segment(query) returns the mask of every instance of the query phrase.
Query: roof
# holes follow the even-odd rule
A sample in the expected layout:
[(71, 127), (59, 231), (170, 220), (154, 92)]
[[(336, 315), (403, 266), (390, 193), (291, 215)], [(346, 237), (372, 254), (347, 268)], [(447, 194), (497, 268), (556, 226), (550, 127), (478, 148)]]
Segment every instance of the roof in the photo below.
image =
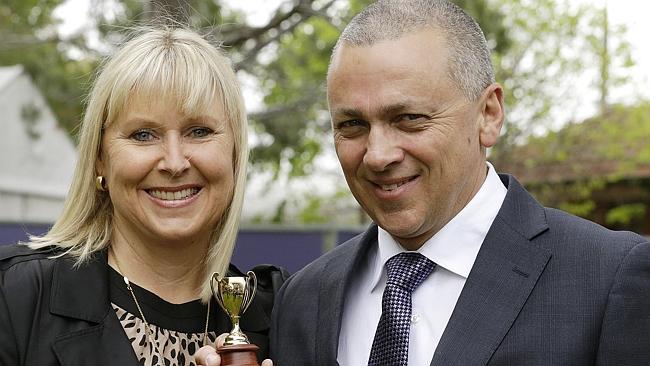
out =
[(14, 80), (21, 74), (23, 73), (24, 69), (22, 65), (16, 65), (12, 66), (0, 66), (0, 90), (2, 90), (9, 84)]
[(634, 106), (614, 106), (607, 115), (594, 117), (579, 123), (570, 123), (559, 131), (551, 132), (544, 136), (530, 138), (526, 144), (514, 147), (508, 152), (490, 158), (500, 171), (511, 173), (525, 184), (555, 183), (597, 178), (616, 180), (634, 178), (641, 179), (650, 178), (650, 113), (650, 101)]
[(0, 141), (0, 191), (4, 195), (9, 194), (48, 197), (52, 199), (61, 199), (65, 197), (70, 183), (76, 159), (76, 148), (65, 131), (59, 127), (55, 116), (47, 104), (45, 99), (21, 65), (0, 68), (0, 111), (2, 111)]

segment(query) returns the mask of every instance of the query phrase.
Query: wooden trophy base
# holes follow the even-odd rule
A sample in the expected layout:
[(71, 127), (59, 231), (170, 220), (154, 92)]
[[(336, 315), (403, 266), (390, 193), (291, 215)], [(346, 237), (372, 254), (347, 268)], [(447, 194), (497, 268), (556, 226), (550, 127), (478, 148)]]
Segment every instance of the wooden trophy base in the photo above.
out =
[(259, 349), (259, 347), (253, 344), (245, 344), (241, 345), (222, 346), (217, 349), (217, 353), (221, 356), (221, 366), (259, 366), (259, 363), (257, 359), (256, 353)]

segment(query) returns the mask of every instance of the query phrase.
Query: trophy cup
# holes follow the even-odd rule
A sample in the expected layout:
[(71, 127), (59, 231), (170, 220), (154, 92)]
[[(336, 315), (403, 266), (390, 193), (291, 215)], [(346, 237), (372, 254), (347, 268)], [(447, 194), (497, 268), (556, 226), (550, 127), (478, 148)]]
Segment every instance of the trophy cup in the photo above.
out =
[(233, 327), (231, 331), (227, 336), (223, 346), (217, 348), (217, 352), (221, 355), (221, 366), (260, 366), (255, 353), (260, 349), (255, 345), (250, 343), (247, 336), (241, 330), (239, 324), (240, 317), (247, 309), (250, 305), (256, 292), (257, 282), (256, 275), (251, 271), (247, 271), (247, 277), (220, 277), (219, 273), (215, 272), (212, 276), (211, 281), (211, 287), (213, 295), (221, 307), (226, 313), (230, 317)]

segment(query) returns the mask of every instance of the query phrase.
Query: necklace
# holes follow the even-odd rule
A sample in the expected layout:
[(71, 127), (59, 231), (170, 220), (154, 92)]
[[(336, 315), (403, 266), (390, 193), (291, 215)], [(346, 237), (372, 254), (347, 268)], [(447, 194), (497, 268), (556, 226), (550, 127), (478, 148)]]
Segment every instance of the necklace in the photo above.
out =
[[(120, 275), (122, 275), (127, 288), (131, 295), (138, 310), (140, 316), (144, 324), (147, 337), (147, 340), (151, 347), (152, 352), (153, 351), (161, 357), (163, 355), (158, 348), (157, 343), (154, 341), (153, 332), (150, 325), (147, 321), (142, 310), (133, 290), (130, 282), (128, 278), (123, 273), (120, 267), (118, 262), (117, 257), (111, 247), (110, 251), (112, 252), (114, 261), (117, 268), (116, 268)], [(208, 301), (207, 307), (206, 318), (202, 342), (203, 347), (207, 345), (208, 337), (208, 329), (210, 313), (210, 307), (211, 301)]]

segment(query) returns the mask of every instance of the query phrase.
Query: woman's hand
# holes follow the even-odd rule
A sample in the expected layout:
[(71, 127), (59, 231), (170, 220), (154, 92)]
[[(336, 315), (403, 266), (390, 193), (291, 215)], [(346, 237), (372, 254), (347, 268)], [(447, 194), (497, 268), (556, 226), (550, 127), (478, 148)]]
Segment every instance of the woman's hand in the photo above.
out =
[(202, 346), (195, 354), (195, 360), (197, 365), (208, 366), (221, 366), (221, 358), (216, 352), (215, 348), (211, 346)]
[[(203, 366), (221, 366), (221, 359), (217, 352), (215, 348), (211, 346), (203, 346), (196, 352), (195, 356), (195, 360), (198, 365)], [(217, 346), (222, 346), (226, 335), (225, 333), (220, 335), (217, 339)], [(267, 359), (262, 362), (261, 366), (273, 366), (272, 360)]]

